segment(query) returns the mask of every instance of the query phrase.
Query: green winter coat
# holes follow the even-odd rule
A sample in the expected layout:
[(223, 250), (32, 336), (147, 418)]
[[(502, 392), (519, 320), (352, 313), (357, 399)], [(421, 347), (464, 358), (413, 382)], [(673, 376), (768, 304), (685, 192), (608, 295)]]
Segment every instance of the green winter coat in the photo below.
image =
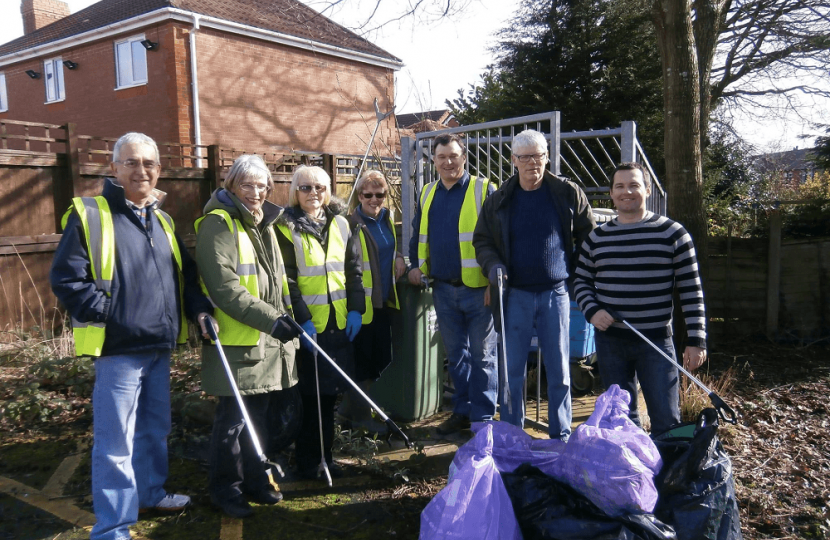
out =
[[(262, 332), (258, 347), (222, 346), (242, 395), (251, 395), (290, 388), (298, 382), (295, 356), (300, 342), (294, 340), (284, 344), (269, 335), (277, 318), (287, 310), (282, 296), (282, 282), (285, 269), (276, 236), (262, 233), (267, 228), (273, 228), (273, 224), (282, 212), (282, 208), (266, 201), (263, 207), (264, 218), (259, 225), (254, 225), (253, 216), (234, 195), (223, 189), (217, 189), (203, 210), (206, 216), (199, 225), (195, 253), (201, 278), (214, 305), (233, 318)], [(259, 299), (255, 298), (240, 283), (236, 272), (238, 255), (236, 239), (223, 218), (218, 215), (206, 215), (214, 209), (224, 209), (233, 218), (241, 221), (253, 245), (257, 256)], [(202, 351), (202, 390), (212, 395), (223, 396), (233, 395), (216, 347), (205, 342)]]

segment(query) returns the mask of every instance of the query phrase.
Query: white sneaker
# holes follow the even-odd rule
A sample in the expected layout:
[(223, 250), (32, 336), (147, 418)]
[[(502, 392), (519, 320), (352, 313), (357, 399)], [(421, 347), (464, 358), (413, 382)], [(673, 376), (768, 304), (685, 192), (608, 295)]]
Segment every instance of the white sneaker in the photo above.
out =
[(169, 493), (153, 507), (149, 508), (141, 509), (143, 511), (147, 511), (152, 509), (165, 512), (175, 512), (183, 510), (186, 507), (190, 505), (191, 501), (189, 496), (181, 494), (171, 494)]

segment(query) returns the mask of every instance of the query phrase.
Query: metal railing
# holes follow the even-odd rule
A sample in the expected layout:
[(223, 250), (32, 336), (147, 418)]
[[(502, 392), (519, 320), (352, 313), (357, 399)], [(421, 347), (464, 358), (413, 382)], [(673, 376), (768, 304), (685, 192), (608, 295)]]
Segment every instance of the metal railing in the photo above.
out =
[[(652, 194), (646, 203), (650, 211), (666, 215), (666, 195), (636, 137), (636, 123), (624, 121), (620, 127), (612, 129), (560, 133), (560, 112), (554, 111), (534, 115), (416, 134), (415, 138), (404, 137), (401, 141), (401, 188), (403, 223), (403, 245), (407, 245), (411, 236), (410, 224), (414, 215), (416, 196), (424, 186), (438, 178), (432, 162), (434, 138), (446, 134), (457, 134), (463, 138), (467, 147), (466, 170), (472, 175), (485, 177), (500, 185), (514, 174), (512, 162), (512, 141), (516, 134), (526, 129), (533, 129), (543, 134), (548, 142), (550, 159), (549, 170), (555, 174), (563, 174), (581, 186), (591, 201), (609, 201), (610, 173), (619, 162), (639, 162), (648, 168), (652, 178)], [(598, 204), (608, 206), (609, 202)]]

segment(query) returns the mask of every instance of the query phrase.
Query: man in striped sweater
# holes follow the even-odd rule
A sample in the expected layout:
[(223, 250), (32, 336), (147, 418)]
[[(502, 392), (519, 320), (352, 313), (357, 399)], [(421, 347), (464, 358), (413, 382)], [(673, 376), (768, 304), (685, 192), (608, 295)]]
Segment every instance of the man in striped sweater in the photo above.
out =
[(680, 420), (678, 370), (639, 337), (610, 315), (605, 307), (613, 310), (672, 357), (676, 358), (672, 338), (673, 288), (677, 286), (687, 329), (686, 345), (683, 356), (684, 367), (694, 370), (706, 361), (705, 309), (695, 250), (690, 236), (681, 224), (646, 210), (646, 200), (651, 192), (650, 174), (641, 164), (623, 162), (614, 170), (610, 194), (618, 213), (616, 218), (592, 231), (580, 249), (574, 287), (576, 298), (587, 320), (599, 330), (595, 335), (600, 374), (605, 385), (617, 384), (632, 395), (629, 417), (641, 426), (637, 403), (637, 379), (641, 385), (650, 417), (652, 433), (661, 433)]

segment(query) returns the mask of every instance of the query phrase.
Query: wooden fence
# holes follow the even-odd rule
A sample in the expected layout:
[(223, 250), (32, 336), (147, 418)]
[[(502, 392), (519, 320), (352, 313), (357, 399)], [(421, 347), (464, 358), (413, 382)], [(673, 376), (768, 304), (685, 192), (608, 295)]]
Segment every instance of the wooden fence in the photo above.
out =
[(715, 341), (734, 335), (763, 334), (774, 340), (793, 340), (809, 342), (830, 337), (830, 239), (825, 238), (781, 240), (781, 217), (779, 213), (772, 215), (770, 234), (768, 239), (709, 238), (709, 274), (705, 284), (710, 333)]
[[(57, 125), (0, 119), (0, 331), (34, 326), (49, 328), (63, 320), (50, 289), (48, 275), (54, 251), (60, 239), (62, 215), (74, 196), (92, 196), (100, 194), (103, 178), (110, 175), (109, 164), (116, 139), (78, 135), (73, 124)], [(244, 153), (259, 153), (271, 169), (275, 182), (275, 188), (268, 199), (285, 206), (293, 169), (300, 163), (322, 166), (333, 179), (335, 193), (343, 197), (350, 194), (362, 156), (355, 156), (306, 153), (280, 154), (184, 144), (158, 143), (162, 168), (157, 188), (168, 193), (164, 208), (173, 218), (186, 243), (192, 246), (195, 240), (193, 226), (213, 190), (218, 187), (235, 158)], [(392, 182), (393, 191), (399, 186), (400, 166), (392, 159), (384, 159), (382, 164), (367, 158), (366, 168), (383, 168)], [(1, 342), (10, 335), (0, 333)]]

